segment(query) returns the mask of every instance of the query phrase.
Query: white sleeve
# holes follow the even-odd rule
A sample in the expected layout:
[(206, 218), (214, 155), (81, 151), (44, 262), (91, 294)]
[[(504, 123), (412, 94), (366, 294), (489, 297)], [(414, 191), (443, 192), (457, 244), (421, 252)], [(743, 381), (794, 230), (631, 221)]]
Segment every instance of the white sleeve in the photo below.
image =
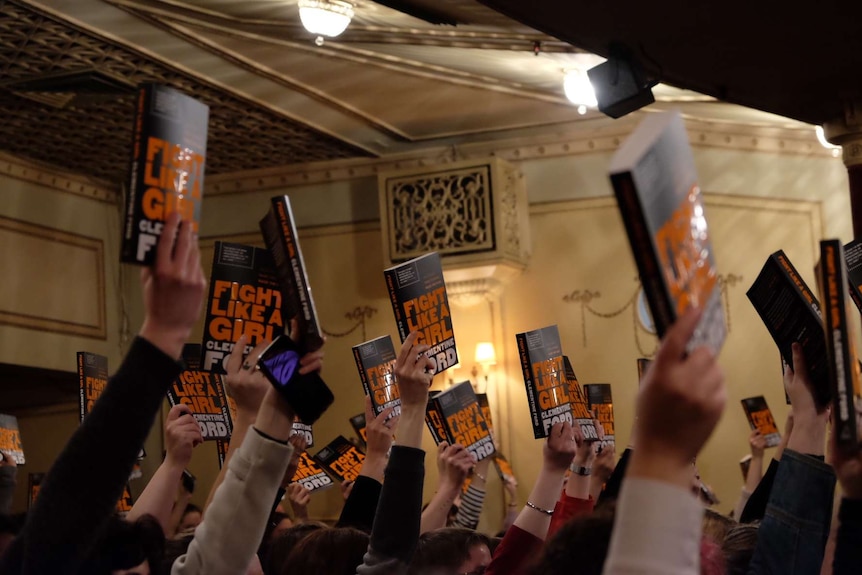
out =
[(689, 491), (659, 481), (629, 477), (623, 481), (617, 505), (616, 516), (610, 546), (602, 575), (700, 575), (700, 547), (702, 528), (703, 506)]

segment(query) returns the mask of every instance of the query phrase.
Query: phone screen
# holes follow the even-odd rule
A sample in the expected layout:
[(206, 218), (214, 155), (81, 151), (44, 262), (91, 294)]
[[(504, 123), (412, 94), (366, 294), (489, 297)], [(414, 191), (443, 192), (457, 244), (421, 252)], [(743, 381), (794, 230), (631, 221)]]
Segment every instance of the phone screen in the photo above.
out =
[(284, 387), (290, 384), (298, 370), (300, 359), (299, 353), (291, 349), (285, 349), (283, 350), (274, 350), (272, 355), (262, 357), (261, 362), (264, 364), (274, 380), (273, 383), (279, 386)]
[(262, 372), (274, 387), (293, 409), (301, 422), (310, 425), (314, 423), (333, 402), (334, 397), (318, 373), (314, 372), (303, 375), (299, 373), (301, 353), (296, 344), (287, 336), (280, 336), (263, 353), (258, 363)]

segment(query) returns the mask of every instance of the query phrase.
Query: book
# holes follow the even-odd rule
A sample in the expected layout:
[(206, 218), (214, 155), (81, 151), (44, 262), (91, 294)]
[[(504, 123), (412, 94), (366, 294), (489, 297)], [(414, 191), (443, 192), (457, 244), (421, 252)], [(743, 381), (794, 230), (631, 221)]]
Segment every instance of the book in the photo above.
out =
[(122, 517), (125, 517), (132, 509), (134, 505), (134, 500), (131, 493), (129, 484), (126, 483), (122, 494), (116, 505), (116, 513)]
[(199, 425), (204, 440), (229, 439), (232, 433), (232, 420), (230, 414), (222, 375), (188, 367), (200, 365), (201, 346), (196, 344), (187, 344), (183, 350), (183, 358), (187, 367), (171, 385), (167, 391), (168, 402), (173, 406), (180, 404), (186, 405)]
[(0, 414), (0, 451), (14, 459), (18, 465), (24, 465), (26, 461), (17, 419), (14, 415)]
[(862, 312), (862, 240), (853, 240), (844, 246), (844, 254), (847, 273), (847, 277), (848, 287), (850, 295), (858, 309)]
[(828, 376), (833, 399), (832, 417), (834, 433), (839, 447), (846, 449), (857, 449), (862, 441), (862, 379), (860, 375), (860, 365), (856, 355), (853, 332), (849, 322), (848, 279), (842, 244), (837, 240), (825, 240), (820, 242), (819, 282), (823, 305), (824, 329), (824, 343), (826, 347), (828, 360)]
[(373, 415), (377, 416), (389, 407), (393, 408), (392, 416), (400, 415), (401, 407), (399, 388), (395, 376), (394, 370), (397, 357), (391, 338), (387, 335), (360, 344), (352, 348), (354, 358), (365, 394), (371, 398)]
[(493, 455), (495, 451), (493, 440), (487, 424), (483, 417), (474, 391), (470, 382), (465, 381), (450, 388), (434, 396), (432, 400), (442, 421), (445, 434), (445, 439), (450, 445), (458, 443), (464, 446), (474, 457), (477, 462)]
[(314, 446), (314, 438), (312, 426), (301, 422), (302, 421), (295, 421), (292, 427), (290, 436), (303, 435), (306, 442), (306, 449)]
[(615, 445), (615, 432), (613, 402), (611, 384), (585, 384), (584, 389), (587, 400), (588, 408), (602, 426), (604, 433), (604, 437), (601, 443), (602, 447)]
[(748, 454), (739, 460), (740, 468), (743, 476), (743, 480), (746, 482), (749, 471), (752, 459), (752, 454)]
[(515, 480), (514, 472), (511, 464), (503, 454), (498, 451), (495, 453), (493, 461), (495, 468), (501, 480), (506, 482)]
[(202, 344), (202, 370), (226, 374), (225, 363), (237, 340), (243, 335), (247, 336), (245, 353), (249, 353), (254, 347), (263, 341), (271, 341), (285, 332), (285, 307), (282, 292), (276, 275), (272, 256), (268, 250), (236, 243), (215, 241)]
[(697, 174), (683, 119), (678, 112), (649, 114), (614, 154), (609, 169), (610, 177), (646, 297), (659, 338), (663, 338), (670, 326), (688, 309), (693, 306), (703, 309), (703, 315), (687, 347), (689, 351), (706, 344), (716, 355), (726, 338), (727, 330), (718, 276), (705, 213), (703, 195), (697, 183)]
[(357, 435), (357, 438), (362, 445), (367, 445), (367, 438), (366, 427), (367, 425), (365, 413), (360, 413), (350, 418), (350, 423), (352, 427)]
[(334, 484), (331, 478), (308, 453), (306, 450), (300, 454), (297, 470), (291, 482), (298, 482), (309, 491), (313, 492), (319, 490), (329, 488)]
[(652, 362), (652, 360), (645, 358), (638, 358), (637, 361), (638, 376), (639, 388), (642, 381)]
[(286, 306), (287, 318), (296, 319), (298, 326), (298, 343), (307, 352), (313, 352), (323, 345), (324, 335), (318, 319), (311, 288), (307, 276), (307, 269), (304, 261), (289, 197), (285, 195), (271, 198), (271, 210), (260, 221), (260, 227), (265, 242), (272, 256)]
[(565, 371), (560, 339), (557, 325), (542, 328), (516, 335), (521, 369), (523, 374), (531, 417), (534, 437), (538, 439), (547, 437), (552, 426), (560, 422), (568, 422), (574, 425), (574, 417), (572, 413), (572, 403)]
[(426, 408), (426, 414), (425, 421), (435, 443), (437, 445), (444, 441), (448, 441), (448, 436), (442, 415), (434, 399), (442, 392), (438, 391), (430, 391), (429, 398)]
[(77, 364), (79, 380), (79, 421), (83, 421), (84, 417), (88, 414), (108, 383), (108, 362), (107, 357), (89, 352), (77, 352)]
[(487, 393), (477, 393), (476, 396), (483, 418), (484, 418), (493, 438), (495, 437), (493, 420), (489, 401)]
[(325, 469), (341, 483), (353, 481), (358, 477), (365, 459), (365, 454), (344, 437), (339, 435), (314, 456), (314, 460), (321, 464)]
[(216, 440), (216, 445), (218, 461), (219, 469), (223, 468), (229, 448), (229, 440)]
[(125, 220), (121, 254), (121, 262), (150, 265), (154, 262), (157, 244), (167, 217), (174, 212), (180, 212), (183, 220), (191, 223), (194, 231), (198, 232), (203, 194), (209, 112), (208, 106), (172, 88), (156, 84), (146, 84), (138, 92), (130, 170), (124, 215)]
[(569, 392), (572, 408), (572, 415), (574, 419), (574, 425), (579, 426), (584, 440), (589, 442), (598, 441), (598, 434), (595, 425), (593, 415), (588, 408), (587, 400), (577, 378), (570, 360), (567, 356), (563, 356), (565, 375), (566, 380), (569, 387)]
[(746, 295), (760, 317), (788, 365), (793, 366), (792, 344), (797, 341), (802, 347), (813, 389), (814, 398), (819, 407), (824, 408), (831, 402), (831, 393), (824, 332), (820, 306), (814, 295), (784, 252), (780, 250), (769, 256)]
[(43, 481), (46, 473), (28, 473), (28, 510), (32, 508), (38, 496)]
[(384, 275), (402, 343), (412, 331), (421, 333), (418, 342), (432, 346), (427, 353), (433, 363), (432, 373), (439, 373), (457, 364), (458, 356), (446, 288), (439, 254), (433, 252), (384, 270)]
[(740, 400), (749, 423), (752, 430), (757, 430), (766, 440), (766, 447), (776, 447), (781, 441), (781, 436), (764, 396), (757, 396), (747, 398)]

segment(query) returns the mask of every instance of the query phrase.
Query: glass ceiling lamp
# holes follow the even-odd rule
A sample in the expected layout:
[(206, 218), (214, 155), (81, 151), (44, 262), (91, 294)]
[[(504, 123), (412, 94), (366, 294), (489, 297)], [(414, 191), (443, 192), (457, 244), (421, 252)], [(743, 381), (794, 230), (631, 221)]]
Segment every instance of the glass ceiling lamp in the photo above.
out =
[(578, 106), (578, 110), (581, 115), (585, 114), (588, 108), (593, 108), (597, 107), (597, 102), (595, 92), (587, 74), (584, 70), (574, 69), (565, 71), (564, 84), (564, 91), (566, 96), (569, 101)]
[(318, 35), (316, 42), (320, 46), (323, 42), (323, 37), (336, 37), (345, 31), (354, 16), (353, 5), (349, 2), (341, 0), (298, 0), (300, 18), (303, 25), (310, 33)]

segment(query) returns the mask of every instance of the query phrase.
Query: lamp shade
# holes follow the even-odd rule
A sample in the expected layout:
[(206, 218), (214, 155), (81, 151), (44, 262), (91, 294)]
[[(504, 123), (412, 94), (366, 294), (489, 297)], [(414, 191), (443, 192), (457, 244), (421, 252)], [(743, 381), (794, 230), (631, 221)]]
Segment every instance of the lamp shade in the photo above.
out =
[(301, 22), (306, 29), (313, 34), (329, 37), (335, 37), (344, 32), (354, 16), (353, 5), (349, 2), (338, 0), (299, 0), (299, 11)]
[(566, 96), (572, 103), (580, 106), (595, 107), (598, 105), (594, 89), (586, 72), (582, 70), (573, 69), (566, 72), (564, 80), (564, 91)]
[(496, 358), (495, 349), (493, 343), (487, 342), (481, 342), (476, 345), (475, 359), (476, 363), (484, 366), (495, 365), (496, 363)]

